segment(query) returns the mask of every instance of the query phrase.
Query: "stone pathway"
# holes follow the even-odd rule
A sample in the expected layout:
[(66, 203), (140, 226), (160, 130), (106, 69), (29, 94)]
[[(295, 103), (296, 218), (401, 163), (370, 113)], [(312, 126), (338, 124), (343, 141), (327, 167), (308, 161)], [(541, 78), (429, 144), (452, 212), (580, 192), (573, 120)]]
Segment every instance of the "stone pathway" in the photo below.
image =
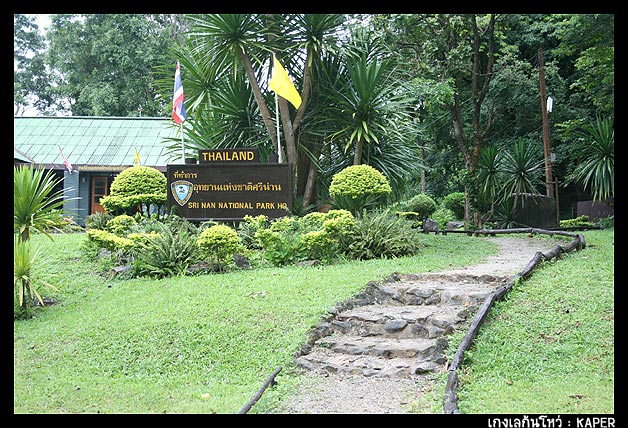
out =
[(333, 374), (395, 377), (400, 378), (442, 370), (447, 362), (445, 355), (448, 344), (446, 337), (471, 319), (486, 297), (507, 280), (506, 276), (475, 276), (463, 274), (395, 275), (382, 284), (372, 283), (355, 299), (345, 302), (329, 321), (325, 321), (311, 332), (310, 340), (296, 360), (297, 366), (321, 374)]
[(369, 283), (363, 292), (355, 298), (337, 305), (328, 318), (322, 321), (318, 327), (312, 330), (307, 344), (302, 347), (295, 360), (297, 366), (303, 369), (308, 380), (299, 395), (295, 396), (282, 411), (286, 413), (406, 413), (409, 405), (428, 387), (426, 375), (447, 369), (448, 336), (455, 331), (466, 327), (487, 296), (523, 269), (538, 251), (545, 252), (566, 241), (533, 238), (498, 238), (487, 238), (501, 246), (499, 254), (478, 265), (456, 270), (422, 274), (394, 274), (383, 283)]

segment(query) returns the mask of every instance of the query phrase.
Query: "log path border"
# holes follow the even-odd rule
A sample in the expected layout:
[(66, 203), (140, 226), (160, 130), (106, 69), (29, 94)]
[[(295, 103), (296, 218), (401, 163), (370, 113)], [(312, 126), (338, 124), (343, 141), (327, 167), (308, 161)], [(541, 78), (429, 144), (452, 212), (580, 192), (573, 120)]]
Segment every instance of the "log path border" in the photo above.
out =
[(548, 261), (554, 258), (560, 258), (561, 254), (583, 249), (587, 246), (583, 235), (564, 232), (533, 228), (519, 228), (515, 229), (492, 229), (475, 231), (466, 233), (473, 236), (484, 235), (494, 236), (498, 234), (526, 233), (530, 234), (559, 235), (575, 238), (565, 246), (557, 245), (546, 253), (538, 251), (523, 270), (516, 274), (505, 284), (489, 295), (477, 312), (471, 323), (468, 331), (458, 348), (451, 363), (445, 390), (444, 409), (444, 414), (458, 414), (462, 413), (457, 406), (458, 399), (456, 390), (458, 385), (458, 376), (457, 371), (463, 360), (464, 354), (470, 347), (478, 332), (479, 328), (486, 318), (488, 313), (494, 302), (503, 298), (520, 279), (527, 279), (538, 265), (543, 261)]
[[(503, 285), (488, 296), (475, 315), (466, 334), (458, 348), (448, 369), (449, 373), (445, 389), (445, 395), (443, 408), (445, 414), (458, 414), (462, 413), (457, 406), (458, 397), (456, 391), (458, 384), (458, 376), (457, 371), (463, 360), (464, 354), (470, 347), (494, 302), (502, 299), (514, 286), (520, 279), (527, 279), (542, 261), (549, 261), (555, 258), (560, 258), (561, 254), (584, 249), (587, 246), (583, 235), (557, 230), (550, 230), (534, 228), (517, 228), (515, 229), (486, 229), (475, 231), (438, 231), (445, 235), (449, 232), (466, 233), (470, 236), (489, 235), (525, 233), (532, 235), (539, 234), (552, 236), (557, 235), (575, 238), (565, 246), (557, 245), (545, 253), (538, 251), (524, 269), (514, 275)], [(274, 379), (281, 370), (280, 366), (268, 378), (254, 396), (238, 413), (246, 414), (261, 397), (264, 391), (275, 383)]]

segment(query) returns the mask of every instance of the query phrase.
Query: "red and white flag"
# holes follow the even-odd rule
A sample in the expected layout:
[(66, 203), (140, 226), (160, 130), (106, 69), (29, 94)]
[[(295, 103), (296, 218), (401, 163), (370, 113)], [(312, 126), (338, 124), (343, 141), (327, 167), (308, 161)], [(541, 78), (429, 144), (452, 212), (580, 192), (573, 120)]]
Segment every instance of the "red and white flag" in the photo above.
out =
[(67, 169), (70, 174), (74, 171), (74, 169), (70, 162), (68, 160), (64, 155), (62, 151), (60, 146), (58, 146), (63, 162)]
[(181, 124), (187, 118), (184, 103), (184, 94), (180, 71), (179, 63), (177, 60), (176, 71), (175, 69), (174, 90), (173, 104), (172, 117), (177, 124)]

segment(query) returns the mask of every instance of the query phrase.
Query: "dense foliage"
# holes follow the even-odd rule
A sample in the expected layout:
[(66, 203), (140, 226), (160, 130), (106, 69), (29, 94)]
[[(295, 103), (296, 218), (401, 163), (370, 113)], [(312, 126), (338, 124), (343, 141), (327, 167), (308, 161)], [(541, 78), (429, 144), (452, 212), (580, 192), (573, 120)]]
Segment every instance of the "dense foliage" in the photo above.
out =
[[(332, 176), (352, 164), (367, 164), (384, 173), (391, 186), (391, 201), (420, 193), (430, 193), (436, 200), (456, 191), (465, 193), (465, 220), (488, 221), (504, 195), (492, 194), (505, 182), (543, 194), (545, 182), (515, 183), (503, 173), (517, 174), (503, 164), (498, 182), (480, 168), (487, 157), (484, 151), (513, 152), (521, 140), (537, 148), (533, 162), (542, 161), (542, 116), (539, 99), (540, 65), (543, 61), (545, 87), (555, 106), (549, 115), (553, 177), (559, 179), (561, 218), (570, 217), (575, 201), (614, 196), (614, 145), (605, 144), (593, 153), (586, 152), (587, 140), (580, 131), (599, 118), (614, 124), (614, 14), (230, 14), (184, 15), (88, 14), (84, 15), (51, 15), (51, 24), (43, 35), (31, 16), (14, 14), (14, 98), (16, 115), (33, 106), (42, 114), (52, 114), (57, 109), (77, 115), (129, 116), (144, 115), (168, 117), (172, 92), (172, 78), (175, 61), (180, 60), (188, 114), (185, 130), (187, 148), (257, 147), (264, 162), (281, 151), (282, 159), (294, 165), (296, 211), (304, 212), (327, 205)], [(283, 64), (304, 101), (298, 110), (268, 89), (266, 76), (274, 53)], [(179, 139), (163, 143), (178, 151)], [(281, 116), (278, 136), (275, 113)], [(600, 159), (598, 163), (589, 162), (590, 155)]]

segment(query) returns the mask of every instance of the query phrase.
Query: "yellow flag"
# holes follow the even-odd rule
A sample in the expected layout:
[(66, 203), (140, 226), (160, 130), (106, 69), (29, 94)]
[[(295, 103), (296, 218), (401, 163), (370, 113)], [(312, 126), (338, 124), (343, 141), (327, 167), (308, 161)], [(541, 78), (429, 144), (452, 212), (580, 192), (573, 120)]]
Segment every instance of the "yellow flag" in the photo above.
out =
[(135, 148), (134, 151), (134, 165), (136, 166), (140, 164), (140, 159), (139, 154)]
[(277, 57), (273, 57), (273, 67), (272, 74), (268, 87), (278, 95), (286, 99), (298, 109), (302, 102), (301, 97), (286, 71), (276, 58)]

